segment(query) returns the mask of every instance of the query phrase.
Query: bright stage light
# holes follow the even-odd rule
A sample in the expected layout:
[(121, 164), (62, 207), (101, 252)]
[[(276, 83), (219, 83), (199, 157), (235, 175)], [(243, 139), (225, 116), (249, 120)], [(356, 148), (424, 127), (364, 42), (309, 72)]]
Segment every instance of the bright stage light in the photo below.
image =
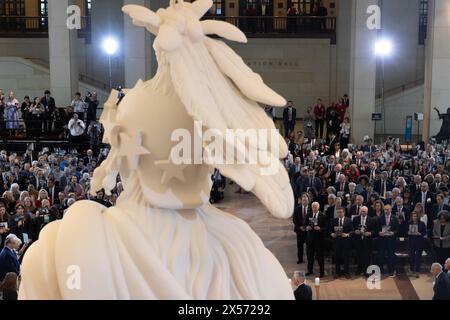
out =
[(117, 51), (119, 47), (118, 41), (115, 38), (111, 37), (107, 37), (109, 38), (105, 38), (102, 45), (105, 52), (109, 55), (114, 55)]
[(390, 40), (386, 39), (379, 39), (375, 44), (375, 53), (377, 56), (381, 56), (383, 57), (391, 55), (392, 51), (392, 43)]

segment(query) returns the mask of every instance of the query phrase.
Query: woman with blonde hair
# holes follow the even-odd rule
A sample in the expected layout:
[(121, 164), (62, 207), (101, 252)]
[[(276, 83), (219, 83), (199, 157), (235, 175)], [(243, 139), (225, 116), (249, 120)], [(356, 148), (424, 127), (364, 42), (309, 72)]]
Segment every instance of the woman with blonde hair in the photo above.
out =
[(396, 182), (396, 186), (399, 190), (400, 189), (402, 195), (406, 190), (407, 184), (405, 179), (403, 177), (399, 177)]
[(36, 208), (40, 208), (42, 205), (42, 201), (45, 200), (49, 200), (50, 203), (50, 201), (48, 193), (45, 189), (40, 189), (38, 194), (38, 198), (36, 199), (35, 204)]
[(31, 197), (28, 196), (24, 198), (23, 204), (25, 213), (29, 212), (34, 214), (36, 210), (36, 206), (35, 208), (34, 203)]
[(420, 202), (416, 204), (413, 211), (417, 213), (420, 221), (424, 222), (426, 226), (428, 221), (428, 216), (426, 214), (423, 206)]

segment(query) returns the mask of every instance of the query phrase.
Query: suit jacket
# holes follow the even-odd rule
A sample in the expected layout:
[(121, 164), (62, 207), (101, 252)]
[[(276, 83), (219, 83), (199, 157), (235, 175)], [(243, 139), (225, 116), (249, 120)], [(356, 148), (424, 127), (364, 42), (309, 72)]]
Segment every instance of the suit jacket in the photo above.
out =
[(433, 300), (450, 300), (450, 279), (448, 275), (443, 272), (441, 272), (441, 274), (435, 279), (435, 283), (433, 289), (434, 293)]
[(41, 102), (48, 110), (51, 114), (56, 108), (56, 104), (54, 98), (52, 97), (49, 98), (49, 100), (48, 102), (45, 96), (42, 99), (41, 97)]
[[(391, 214), (389, 226), (390, 226), (390, 231), (394, 233), (393, 237), (396, 237), (399, 231), (399, 224), (398, 219), (392, 212)], [(378, 220), (378, 228), (377, 232), (382, 232), (383, 227), (386, 226), (386, 221), (385, 214), (383, 214)]]
[[(409, 221), (410, 219), (410, 210), (404, 206), (402, 208), (402, 212), (405, 217), (405, 221)], [(393, 213), (397, 215), (398, 218), (400, 214), (400, 213), (398, 209), (400, 209), (396, 206), (398, 205), (394, 205), (392, 210), (392, 214)]]
[(300, 301), (312, 301), (312, 291), (311, 287), (305, 284), (301, 284), (294, 292), (295, 300)]
[(312, 214), (312, 210), (310, 205), (307, 206), (307, 213), (305, 219), (303, 216), (303, 207), (304, 206), (300, 205), (295, 208), (293, 218), (294, 228), (294, 232), (298, 233), (301, 232), (300, 227), (304, 226), (306, 227), (307, 226), (306, 222), (309, 215)]
[[(382, 184), (381, 180), (377, 180), (374, 184), (374, 191), (378, 193), (382, 197), (383, 195), (381, 194)], [(385, 192), (392, 191), (393, 187), (392, 182), (388, 180), (386, 180), (386, 188)]]
[(46, 192), (47, 191), (52, 204), (57, 205), (55, 204), (60, 204), (60, 201), (58, 196), (59, 192), (63, 191), (59, 188), (60, 187), (54, 186), (54, 197), (52, 197), (52, 195), (51, 191), (49, 187), (46, 188)]
[(0, 281), (3, 281), (7, 273), (12, 272), (17, 273), (15, 274), (20, 275), (20, 265), (16, 254), (12, 250), (7, 247), (4, 247), (0, 254)]
[(341, 185), (339, 182), (334, 184), (334, 188), (336, 189), (336, 192), (341, 192), (348, 193), (349, 191), (349, 183), (347, 182), (344, 183), (344, 188), (342, 191), (341, 186)]
[[(283, 122), (285, 123), (289, 123), (289, 117), (288, 108), (285, 108), (283, 112)], [(296, 122), (297, 116), (297, 110), (294, 108), (292, 108), (292, 121), (295, 125)]]
[[(432, 208), (431, 213), (433, 222), (436, 219), (441, 210), (440, 209), (438, 204), (437, 203), (433, 205)], [(442, 210), (450, 212), (450, 206), (448, 205), (443, 205), (443, 206)]]
[(420, 185), (418, 186), (414, 183), (413, 183), (409, 185), (409, 189), (412, 195), (415, 195), (417, 191), (420, 191)]
[[(350, 236), (353, 232), (353, 224), (351, 219), (346, 217), (344, 217), (343, 225), (342, 227), (343, 233), (350, 234)], [(351, 239), (350, 237), (346, 238), (340, 237), (338, 237), (334, 239), (335, 245), (340, 246), (338, 245), (350, 244)], [(335, 232), (334, 228), (339, 226), (339, 218), (335, 218), (330, 225), (329, 233), (330, 235), (334, 233), (336, 233)]]
[(336, 183), (337, 175), (343, 174), (342, 170), (340, 173), (336, 173), (336, 171), (334, 171), (330, 173), (329, 182), (330, 185), (334, 186)]
[[(369, 216), (367, 216), (366, 219), (366, 227), (365, 231), (370, 233), (371, 231), (372, 235), (369, 239), (378, 236), (375, 234), (377, 231), (377, 223), (376, 219)], [(361, 222), (362, 221), (361, 216), (358, 216), (353, 219), (353, 228), (356, 232), (356, 230), (360, 230)], [(355, 239), (361, 239), (361, 235), (358, 235), (354, 234)], [(367, 236), (363, 238), (367, 239)]]
[[(357, 212), (357, 208), (358, 209), (356, 204), (354, 205), (353, 205), (350, 207), (349, 214), (350, 217), (357, 216), (359, 216), (359, 212)], [(362, 206), (360, 206), (359, 208), (360, 210)]]
[[(433, 240), (434, 244), (436, 247), (440, 247), (440, 239), (438, 239), (441, 235), (441, 226), (439, 221), (435, 219), (433, 229)], [(443, 235), (444, 239), (442, 242), (443, 248), (450, 248), (450, 222), (447, 222), (445, 226), (444, 232)]]
[[(320, 229), (319, 231), (314, 230), (314, 229), (307, 232), (307, 237), (308, 243), (309, 245), (314, 244), (320, 244), (324, 239), (325, 235), (327, 231), (327, 218), (324, 213), (319, 212), (317, 220), (317, 226), (321, 228)], [(312, 212), (308, 215), (306, 223), (307, 226), (311, 226), (312, 224), (313, 213)]]

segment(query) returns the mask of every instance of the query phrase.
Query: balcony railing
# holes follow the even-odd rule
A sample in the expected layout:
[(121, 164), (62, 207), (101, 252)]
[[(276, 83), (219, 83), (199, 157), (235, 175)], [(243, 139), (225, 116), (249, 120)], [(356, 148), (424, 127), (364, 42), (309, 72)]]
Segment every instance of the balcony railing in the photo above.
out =
[[(10, 37), (31, 38), (29, 37), (37, 38), (41, 37), (44, 38), (48, 37), (48, 17), (44, 16), (40, 17), (12, 16), (0, 16), (0, 37)], [(81, 29), (77, 31), (80, 38), (85, 38), (90, 40), (91, 26), (91, 20), (89, 16), (81, 17)]]
[(206, 19), (222, 20), (232, 24), (241, 29), (249, 37), (259, 37), (298, 38), (330, 38), (333, 44), (336, 43), (336, 17), (298, 16), (291, 17), (259, 16), (237, 16), (233, 17), (229, 16), (210, 16)]

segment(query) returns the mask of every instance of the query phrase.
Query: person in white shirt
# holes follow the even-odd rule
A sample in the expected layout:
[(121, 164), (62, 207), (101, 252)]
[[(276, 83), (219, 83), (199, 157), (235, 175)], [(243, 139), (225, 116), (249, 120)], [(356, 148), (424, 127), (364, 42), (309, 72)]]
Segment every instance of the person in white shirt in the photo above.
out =
[(85, 102), (81, 100), (81, 95), (78, 91), (75, 95), (75, 97), (71, 104), (71, 106), (76, 114), (78, 115), (79, 119), (83, 120), (86, 107), (86, 103)]
[(85, 131), (86, 126), (82, 120), (80, 120), (77, 113), (75, 113), (72, 118), (69, 122), (68, 126), (70, 133), (69, 142), (73, 145), (75, 149), (77, 149), (77, 145), (82, 142), (81, 141)]

